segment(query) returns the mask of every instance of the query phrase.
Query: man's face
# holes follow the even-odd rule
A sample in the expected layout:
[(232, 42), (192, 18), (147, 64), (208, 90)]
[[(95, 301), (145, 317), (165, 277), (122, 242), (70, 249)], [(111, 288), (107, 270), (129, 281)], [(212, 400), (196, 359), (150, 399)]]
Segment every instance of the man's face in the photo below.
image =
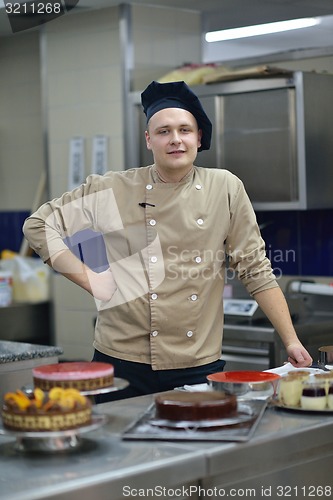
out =
[(161, 172), (170, 173), (176, 171), (186, 174), (190, 170), (197, 155), (197, 151), (201, 144), (201, 138), (202, 134), (198, 127), (195, 117), (189, 112), (183, 109), (177, 108), (166, 108), (154, 114), (150, 119), (146, 133), (146, 140), (147, 148), (152, 151), (155, 163)]

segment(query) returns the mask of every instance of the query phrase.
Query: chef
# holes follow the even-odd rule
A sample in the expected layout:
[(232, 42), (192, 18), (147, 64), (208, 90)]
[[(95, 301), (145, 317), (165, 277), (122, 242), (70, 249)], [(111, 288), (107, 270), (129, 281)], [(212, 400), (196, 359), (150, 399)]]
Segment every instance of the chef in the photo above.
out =
[[(210, 149), (212, 126), (198, 98), (184, 82), (160, 83), (153, 81), (142, 94), (142, 105), (147, 118), (146, 145), (153, 154), (155, 164), (144, 167), (89, 176), (84, 184), (58, 198), (43, 205), (24, 222), (24, 233), (34, 251), (51, 267), (94, 296), (98, 312), (95, 329), (94, 360), (113, 363), (116, 376), (130, 381), (126, 390), (99, 396), (97, 402), (130, 397), (167, 390), (178, 386), (205, 382), (208, 374), (223, 370), (223, 293), (227, 266), (233, 270), (267, 316), (280, 336), (286, 349), (286, 359), (296, 367), (310, 366), (312, 359), (297, 337), (284, 296), (276, 280), (265, 252), (265, 244), (260, 234), (252, 206), (240, 179), (227, 170), (201, 167), (194, 165), (199, 151)], [(106, 260), (103, 270), (84, 263), (84, 240), (80, 259), (67, 245), (73, 235), (78, 238), (88, 230), (103, 237)]]

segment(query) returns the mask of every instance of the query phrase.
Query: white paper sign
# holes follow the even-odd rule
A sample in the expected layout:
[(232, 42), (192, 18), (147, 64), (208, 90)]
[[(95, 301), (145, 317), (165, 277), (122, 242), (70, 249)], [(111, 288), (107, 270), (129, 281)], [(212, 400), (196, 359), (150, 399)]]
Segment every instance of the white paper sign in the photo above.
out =
[(93, 137), (92, 158), (92, 167), (91, 171), (95, 174), (103, 175), (107, 172), (108, 168), (108, 136), (98, 135)]
[(83, 183), (85, 179), (84, 154), (84, 137), (74, 137), (70, 139), (69, 162), (68, 189), (71, 190)]

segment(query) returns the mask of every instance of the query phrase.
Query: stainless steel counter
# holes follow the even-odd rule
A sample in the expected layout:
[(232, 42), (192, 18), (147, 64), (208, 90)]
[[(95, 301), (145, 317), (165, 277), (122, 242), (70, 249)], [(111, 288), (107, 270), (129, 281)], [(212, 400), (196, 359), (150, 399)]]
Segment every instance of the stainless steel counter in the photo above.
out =
[[(130, 423), (144, 412), (151, 403), (153, 395), (104, 404), (96, 407), (96, 412), (109, 415), (109, 423), (85, 437), (81, 448), (66, 453), (48, 454), (30, 454), (16, 451), (12, 437), (0, 436), (0, 497), (9, 500), (34, 500), (47, 498), (52, 500), (90, 500), (94, 498), (110, 500), (139, 497), (158, 498), (189, 498), (193, 499), (222, 496), (222, 487), (226, 496), (250, 496), (258, 498), (284, 496), (295, 498), (332, 497), (326, 493), (333, 488), (331, 471), (333, 466), (333, 414), (312, 414), (296, 412), (289, 412), (274, 408), (267, 409), (252, 439), (245, 443), (172, 442), (150, 441), (122, 441), (121, 434)], [(310, 485), (317, 489), (318, 495), (311, 495)], [(287, 487), (294, 488), (293, 494), (287, 495)], [(318, 488), (326, 488), (325, 493), (321, 494)], [(213, 488), (221, 491), (212, 496)], [(252, 493), (244, 494), (247, 488), (252, 489)], [(282, 496), (278, 486), (285, 488)], [(267, 488), (272, 488), (269, 496)]]

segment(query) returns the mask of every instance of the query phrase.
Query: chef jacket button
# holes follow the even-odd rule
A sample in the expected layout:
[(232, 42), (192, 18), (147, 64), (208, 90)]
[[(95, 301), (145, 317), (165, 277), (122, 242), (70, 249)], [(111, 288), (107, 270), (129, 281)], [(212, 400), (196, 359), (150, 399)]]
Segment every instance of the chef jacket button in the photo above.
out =
[(152, 219), (149, 221), (149, 223), (151, 226), (155, 226), (156, 224), (156, 220)]
[(151, 296), (152, 300), (156, 300), (158, 297), (159, 296), (155, 293), (152, 293)]
[(150, 184), (147, 184), (146, 187), (147, 190), (152, 190), (153, 188), (154, 187)]
[(189, 339), (190, 338), (193, 336), (193, 330), (192, 332), (191, 330), (187, 332), (186, 335)]
[(199, 218), (198, 220), (197, 218), (197, 223), (198, 225), (202, 225), (204, 221), (202, 220), (204, 219)]
[(155, 330), (150, 334), (154, 337), (156, 337), (158, 335), (158, 331), (156, 330)]
[(190, 298), (192, 301), (196, 301), (198, 298), (199, 297), (195, 294), (192, 294)]
[(150, 259), (150, 260), (152, 263), (156, 263), (157, 261), (157, 257), (156, 256), (152, 256)]
[(198, 256), (195, 258), (195, 262), (197, 263), (201, 263), (202, 259), (200, 256)]
[(202, 188), (203, 187), (199, 184), (198, 184), (194, 187), (198, 190), (201, 190)]

